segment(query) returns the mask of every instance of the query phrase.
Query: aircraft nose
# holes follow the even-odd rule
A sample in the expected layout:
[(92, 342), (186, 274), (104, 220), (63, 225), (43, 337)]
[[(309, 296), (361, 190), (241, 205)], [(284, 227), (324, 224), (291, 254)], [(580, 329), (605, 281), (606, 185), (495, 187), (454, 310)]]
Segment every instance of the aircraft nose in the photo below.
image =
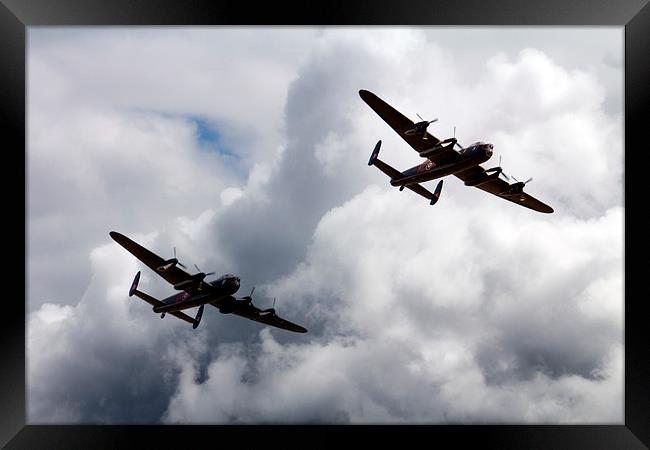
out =
[(486, 151), (487, 156), (492, 156), (493, 152), (493, 146), (492, 144), (488, 144), (485, 149)]

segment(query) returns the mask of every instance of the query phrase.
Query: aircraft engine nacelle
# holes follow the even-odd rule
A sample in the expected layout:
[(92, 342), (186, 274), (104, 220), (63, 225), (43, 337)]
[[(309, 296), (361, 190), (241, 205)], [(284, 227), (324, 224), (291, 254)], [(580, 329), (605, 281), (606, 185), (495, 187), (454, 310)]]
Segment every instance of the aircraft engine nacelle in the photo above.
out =
[(175, 290), (184, 290), (201, 283), (207, 274), (202, 273), (198, 273), (194, 275), (189, 279), (185, 280), (175, 284), (173, 286)]
[(487, 182), (496, 179), (499, 175), (502, 169), (499, 168), (495, 169), (489, 169), (479, 176), (474, 178), (469, 179), (464, 181), (464, 186), (477, 186)]
[(160, 272), (164, 272), (169, 270), (173, 268), (178, 264), (178, 260), (175, 258), (167, 260), (164, 263), (156, 268), (156, 270)]
[(509, 195), (520, 195), (523, 193), (523, 189), (526, 183), (518, 182), (511, 185), (503, 192), (500, 194)]
[(223, 314), (228, 314), (233, 312), (236, 308), (236, 304), (233, 302), (231, 303), (227, 303), (219, 307), (219, 312)]
[(428, 149), (426, 149), (419, 153), (420, 156), (424, 158), (428, 157), (433, 154), (441, 150), (452, 148), (455, 144), (457, 140), (454, 138), (449, 138), (440, 142), (436, 145)]
[(173, 286), (175, 290), (184, 290), (190, 287), (195, 284), (192, 280), (185, 280), (183, 281), (178, 283)]

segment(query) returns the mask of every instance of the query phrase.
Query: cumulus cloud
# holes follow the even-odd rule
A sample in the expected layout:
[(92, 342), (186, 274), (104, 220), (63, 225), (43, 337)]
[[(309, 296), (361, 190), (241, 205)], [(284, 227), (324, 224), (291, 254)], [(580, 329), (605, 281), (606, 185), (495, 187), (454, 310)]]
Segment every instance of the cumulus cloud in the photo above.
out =
[[(112, 243), (97, 248), (90, 254), (90, 263), (94, 274), (91, 282), (78, 304), (73, 306), (48, 303), (30, 314), (27, 326), (28, 336), (28, 407), (31, 423), (148, 423), (158, 419), (160, 409), (166, 406), (166, 398), (174, 391), (175, 381), (181, 366), (175, 364), (178, 351), (193, 356), (202, 346), (203, 333), (192, 333), (179, 321), (166, 321), (166, 327), (160, 327), (158, 321), (146, 320), (154, 317), (144, 303), (127, 298), (126, 290), (137, 268), (135, 261)], [(140, 241), (147, 244), (152, 241), (151, 237)], [(145, 290), (148, 283), (143, 278)]]
[[(36, 38), (30, 58), (30, 217), (29, 418), (33, 422), (312, 423), (469, 423), (538, 422), (610, 423), (622, 421), (622, 121), (603, 106), (612, 93), (597, 71), (558, 62), (557, 49), (522, 46), (513, 52), (480, 50), (468, 63), (429, 29), (332, 29), (318, 30), (214, 30), (135, 33), (84, 32), (74, 40), (50, 30)], [(556, 208), (554, 215), (537, 214), (447, 178), (440, 203), (433, 208), (410, 192), (391, 189), (384, 175), (365, 165), (376, 139), (383, 139), (382, 159), (401, 169), (419, 163), (415, 153), (357, 97), (359, 88), (371, 89), (408, 116), (441, 117), (429, 131), (447, 138), (456, 124), (459, 142), (492, 141), (508, 175), (536, 178), (526, 189)], [(208, 310), (198, 331), (173, 318), (159, 321), (146, 304), (125, 296), (132, 277), (141, 265), (106, 236), (110, 228), (120, 230), (163, 256), (176, 246), (182, 262), (242, 276), (242, 293), (257, 283), (255, 303), (264, 306), (275, 295), (279, 314), (306, 326), (310, 333), (299, 336)], [(157, 297), (168, 295), (168, 287), (145, 267), (141, 288)], [(122, 88), (120, 68), (132, 59), (137, 65), (127, 72), (132, 83)], [(52, 251), (67, 252), (74, 262), (53, 266)], [(91, 67), (104, 68), (99, 77), (74, 85)], [(159, 56), (169, 50), (181, 61), (172, 68)], [(218, 138), (205, 142), (205, 123), (214, 126)], [(94, 48), (102, 48), (85, 65), (77, 62)], [(68, 100), (62, 120), (52, 113)], [(44, 93), (37, 88), (45, 79), (53, 88)], [(217, 106), (206, 98), (205, 92), (223, 101)], [(594, 57), (611, 60), (612, 49)], [(74, 223), (78, 233), (64, 233)], [(292, 51), (286, 42), (300, 41)]]
[[(233, 194), (246, 182), (245, 173), (253, 162), (273, 161), (282, 141), (283, 109), (288, 85), (295, 75), (292, 67), (305, 57), (307, 39), (315, 30), (285, 30), (223, 29), (218, 33), (177, 29), (141, 29), (128, 32), (98, 28), (79, 33), (64, 29), (37, 28), (30, 32), (28, 83), (28, 140), (29, 276), (38, 275), (38, 281), (30, 282), (30, 307), (39, 307), (44, 301), (75, 305), (91, 277), (86, 262), (89, 251), (102, 244), (112, 227), (124, 232), (171, 229), (177, 217), (196, 217), (204, 211), (233, 201)], [(216, 130), (212, 142), (202, 142), (202, 126)], [(51, 255), (56, 254), (67, 263), (52, 265)], [(294, 39), (303, 33), (306, 39)]]
[[(569, 217), (552, 224), (543, 217), (521, 225), (488, 218), (486, 208), (470, 211), (459, 205), (452, 206), (459, 212), (434, 212), (435, 221), (415, 221), (404, 219), (416, 215), (422, 206), (416, 201), (392, 202), (392, 193), (371, 187), (349, 202), (327, 213), (318, 225), (305, 262), (271, 289), (283, 298), (298, 299), (289, 311), (300, 311), (299, 316), (324, 324), (322, 335), (307, 343), (279, 345), (267, 331), (261, 334), (262, 342), (252, 358), (243, 346), (229, 347), (207, 367), (207, 378), (197, 384), (193, 367), (188, 364), (164, 419), (173, 422), (352, 422), (356, 423), (443, 422), (539, 422), (612, 423), (622, 416), (622, 271), (622, 210), (616, 207), (600, 219), (582, 222)], [(417, 236), (406, 242), (402, 236)]]

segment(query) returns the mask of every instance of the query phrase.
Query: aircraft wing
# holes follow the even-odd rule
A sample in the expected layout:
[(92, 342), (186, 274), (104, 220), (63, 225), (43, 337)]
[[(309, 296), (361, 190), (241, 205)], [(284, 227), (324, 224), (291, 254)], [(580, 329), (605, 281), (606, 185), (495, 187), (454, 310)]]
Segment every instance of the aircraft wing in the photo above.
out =
[[(160, 272), (156, 269), (165, 263), (165, 260), (127, 237), (112, 230), (109, 234), (113, 239), (146, 265), (172, 285), (191, 279), (191, 275), (177, 266), (174, 266), (165, 271)], [(188, 292), (192, 290), (190, 287)]]
[[(419, 153), (432, 147), (441, 142), (441, 140), (427, 132), (426, 135), (427, 139), (423, 139), (423, 134), (411, 135), (404, 134), (416, 124), (371, 92), (364, 90), (360, 90), (359, 93), (362, 99), (390, 126), (413, 148)], [(451, 153), (456, 153), (453, 149), (439, 151), (427, 157), (435, 162), (448, 158)]]
[[(524, 192), (520, 195), (512, 196), (501, 195), (510, 185), (508, 182), (500, 178), (496, 178), (474, 187), (485, 191), (504, 199), (514, 203), (542, 213), (552, 213), (554, 209), (537, 199), (531, 195)], [(457, 177), (464, 181), (481, 175), (485, 172), (484, 168), (479, 165), (467, 170), (453, 174)]]
[(300, 333), (306, 333), (307, 331), (305, 328), (282, 318), (273, 313), (264, 313), (258, 308), (251, 304), (240, 307), (231, 312), (232, 313), (248, 319), (287, 330)]

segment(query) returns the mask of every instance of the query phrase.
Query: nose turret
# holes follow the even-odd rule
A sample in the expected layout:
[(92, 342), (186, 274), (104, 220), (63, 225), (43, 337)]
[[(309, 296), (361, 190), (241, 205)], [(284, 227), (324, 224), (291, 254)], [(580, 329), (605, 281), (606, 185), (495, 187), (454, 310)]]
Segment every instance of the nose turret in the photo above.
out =
[(486, 144), (484, 147), (486, 154), (489, 157), (491, 157), (493, 153), (493, 145), (491, 144)]

